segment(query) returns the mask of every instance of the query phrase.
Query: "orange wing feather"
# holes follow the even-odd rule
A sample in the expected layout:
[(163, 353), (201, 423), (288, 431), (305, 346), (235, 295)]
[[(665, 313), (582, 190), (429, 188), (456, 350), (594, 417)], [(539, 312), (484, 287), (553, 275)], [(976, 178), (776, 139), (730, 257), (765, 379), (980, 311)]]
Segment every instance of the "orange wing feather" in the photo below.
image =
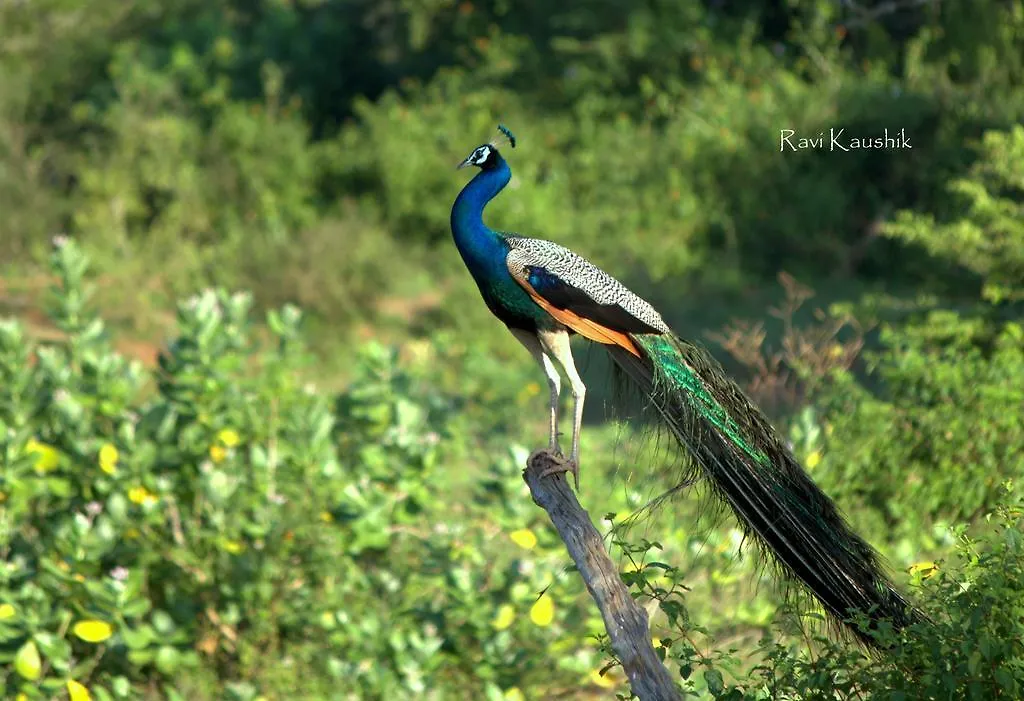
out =
[(557, 320), (589, 340), (608, 345), (617, 345), (639, 358), (641, 354), (628, 334), (610, 329), (589, 319), (580, 316), (568, 310), (556, 308), (536, 292), (529, 282), (518, 275), (513, 274), (514, 278), (528, 293), (535, 302)]

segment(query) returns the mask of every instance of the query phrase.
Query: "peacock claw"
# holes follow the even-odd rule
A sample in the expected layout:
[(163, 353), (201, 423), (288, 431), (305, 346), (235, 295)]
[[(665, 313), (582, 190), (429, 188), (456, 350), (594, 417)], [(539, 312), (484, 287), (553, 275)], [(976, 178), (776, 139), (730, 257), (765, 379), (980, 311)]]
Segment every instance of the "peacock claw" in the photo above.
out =
[(542, 455), (554, 457), (554, 453), (549, 449), (541, 448), (537, 448), (531, 452), (527, 460), (527, 464), (532, 464), (537, 457)]
[(579, 468), (577, 460), (569, 459), (565, 458), (561, 453), (549, 453), (548, 454), (553, 464), (541, 471), (540, 476), (541, 478), (552, 475), (569, 472), (574, 476), (575, 491), (579, 491)]

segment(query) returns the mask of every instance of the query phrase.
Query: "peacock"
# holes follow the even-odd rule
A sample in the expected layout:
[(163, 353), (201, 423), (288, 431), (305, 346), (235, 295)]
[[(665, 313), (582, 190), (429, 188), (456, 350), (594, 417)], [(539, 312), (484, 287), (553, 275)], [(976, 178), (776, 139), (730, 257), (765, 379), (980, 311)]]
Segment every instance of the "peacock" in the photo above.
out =
[[(586, 389), (573, 360), (569, 339), (574, 333), (603, 346), (631, 388), (638, 390), (660, 421), (691, 458), (695, 469), (734, 513), (747, 536), (753, 536), (765, 556), (787, 574), (803, 582), (833, 620), (846, 622), (855, 611), (869, 615), (873, 626), (885, 619), (898, 631), (921, 618), (884, 574), (877, 553), (847, 525), (834, 503), (813, 482), (767, 420), (706, 350), (677, 336), (650, 304), (587, 260), (554, 242), (494, 231), (483, 222), (484, 209), (511, 181), (511, 169), (498, 147), (516, 148), (515, 135), (499, 124), (499, 137), (474, 149), (458, 166), (480, 169), (454, 200), (450, 222), (455, 243), (487, 306), (543, 369), (549, 391), (549, 451), (555, 459), (542, 475), (571, 473), (579, 489), (580, 435)], [(558, 369), (566, 374), (573, 400), (571, 448), (565, 457), (558, 442), (558, 407), (562, 381)], [(875, 637), (848, 623), (850, 632), (871, 646)]]

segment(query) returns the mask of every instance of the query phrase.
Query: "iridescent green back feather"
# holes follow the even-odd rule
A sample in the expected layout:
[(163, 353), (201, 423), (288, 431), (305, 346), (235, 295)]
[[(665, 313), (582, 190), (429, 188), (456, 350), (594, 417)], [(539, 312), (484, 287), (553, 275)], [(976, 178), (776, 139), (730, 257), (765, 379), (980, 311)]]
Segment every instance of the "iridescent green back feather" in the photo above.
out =
[(687, 347), (679, 348), (668, 336), (638, 336), (637, 340), (662, 371), (673, 386), (682, 390), (696, 412), (718, 429), (737, 447), (760, 464), (767, 466), (770, 460), (765, 453), (757, 449), (742, 428), (709, 390), (695, 369), (701, 359), (696, 353), (687, 353)]

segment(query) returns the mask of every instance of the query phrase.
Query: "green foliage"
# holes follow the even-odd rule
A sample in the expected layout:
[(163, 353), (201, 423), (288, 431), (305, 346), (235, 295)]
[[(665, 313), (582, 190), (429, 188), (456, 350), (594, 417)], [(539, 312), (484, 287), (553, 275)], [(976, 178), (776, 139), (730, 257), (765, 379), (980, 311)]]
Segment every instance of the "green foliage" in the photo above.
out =
[(1018, 323), (1007, 324), (986, 350), (974, 345), (977, 324), (950, 314), (935, 314), (925, 324), (883, 332), (884, 351), (870, 354), (877, 379), (885, 385), (884, 395), (874, 396), (848, 375), (838, 377), (828, 392), (829, 409), (826, 418), (833, 430), (819, 473), (834, 495), (868, 506), (884, 515), (886, 526), (900, 532), (921, 527), (923, 514), (942, 514), (944, 518), (969, 519), (990, 509), (1004, 479), (1022, 480), (1024, 433), (1019, 414), (1024, 397), (1024, 331)]
[[(139, 249), (174, 261), (190, 284), (225, 258), (243, 258), (246, 248), (256, 243), (261, 250), (283, 250), (290, 232), (313, 225), (317, 152), (307, 148), (306, 127), (289, 109), (279, 104), (279, 75), (268, 71), (265, 102), (249, 105), (225, 100), (222, 86), (199, 69), (197, 57), (185, 49), (175, 53), (171, 72), (159, 72), (147, 67), (137, 51), (127, 47), (116, 56), (110, 68), (119, 101), (95, 117), (92, 110), (82, 109), (81, 128), (113, 138), (96, 138), (94, 147), (85, 152), (74, 174), (79, 183), (73, 227), (94, 242), (125, 257), (137, 256)], [(209, 119), (196, 119), (183, 97), (184, 86), (200, 91)], [(196, 245), (181, 247), (182, 238)]]
[[(448, 208), (458, 185), (447, 168), (490, 134), (499, 117), (521, 134), (514, 193), (495, 205), (493, 216), (504, 227), (560, 240), (676, 295), (681, 276), (732, 289), (784, 266), (795, 272), (829, 269), (915, 281), (928, 276), (915, 251), (876, 243), (877, 224), (902, 208), (936, 212), (946, 199), (944, 184), (971, 162), (966, 142), (990, 128), (1017, 123), (1024, 114), (1020, 91), (1022, 13), (1018, 2), (943, 3), (936, 11), (912, 17), (882, 14), (873, 21), (823, 0), (712, 8), (701, 2), (656, 2), (628, 8), (595, 0), (559, 10), (542, 3), (397, 3), (287, 2), (101, 2), (84, 17), (72, 2), (5, 4), (0, 18), (14, 33), (0, 53), (11, 80), (0, 95), (0, 204), (6, 213), (0, 238), (19, 261), (43, 251), (42, 240), (62, 228), (74, 233), (123, 287), (159, 268), (158, 286), (172, 299), (204, 283), (254, 288), (263, 307), (301, 298), (311, 312), (330, 321), (381, 320), (380, 296), (435, 291), (434, 281), (404, 274), (423, 266), (444, 275), (456, 265), (447, 242)], [(903, 128), (914, 145), (906, 151), (779, 153), (779, 130), (792, 127), (813, 136), (836, 126), (858, 136)], [(351, 263), (341, 253), (277, 265), (296, 248), (349, 251), (369, 246), (378, 260), (397, 247), (413, 254), (395, 274)], [(467, 289), (462, 281), (444, 289), (447, 302)], [(324, 300), (308, 293), (308, 286), (329, 290)]]
[(1024, 503), (1003, 493), (1000, 504), (987, 519), (988, 525), (981, 539), (970, 538), (959, 528), (954, 533), (957, 548), (948, 561), (922, 563), (911, 569), (920, 607), (932, 620), (912, 626), (901, 637), (883, 629), (873, 634), (889, 651), (875, 658), (828, 637), (804, 633), (812, 651), (787, 645), (766, 635), (749, 654), (758, 662), (752, 665), (737, 658), (736, 650), (706, 649), (706, 630), (689, 617), (679, 570), (649, 557), (661, 545), (647, 541), (639, 545), (617, 542), (639, 566), (625, 578), (639, 599), (656, 603), (671, 631), (657, 640), (656, 651), (669, 668), (678, 671), (680, 689), (706, 697), (733, 700), (861, 698), (868, 699), (1017, 698), (1024, 687), (1024, 645), (1021, 641), (1023, 601), (1018, 582), (1024, 568)]
[[(603, 635), (600, 620), (516, 476), (526, 451), (503, 442), (522, 402), (535, 400), (542, 390), (477, 392), (496, 435), (481, 445), (465, 438), (486, 435), (462, 399), (438, 389), (449, 381), (428, 371), (445, 355), (469, 353), (471, 375), (483, 379), (504, 372), (473, 351), (443, 342), (422, 346), (405, 360), (373, 343), (360, 352), (352, 382), (333, 404), (301, 377), (309, 359), (299, 334), (300, 313), (293, 306), (269, 312), (264, 335), (252, 327), (249, 296), (208, 290), (178, 305), (178, 330), (152, 375), (110, 351), (105, 326), (90, 310), (86, 263), (74, 240), (55, 240), (51, 315), (64, 338), (35, 348), (15, 321), (0, 325), (0, 379), (8, 390), (0, 407), (2, 471), (0, 506), (5, 564), (0, 585), (0, 659), (6, 691), (42, 699), (82, 683), (96, 699), (136, 698), (158, 688), (169, 698), (331, 697), (341, 685), (356, 699), (430, 693), (442, 699), (472, 693), (496, 699), (565, 693), (587, 685), (614, 686), (622, 682), (582, 637)], [(864, 696), (904, 693), (906, 698), (1012, 698), (1024, 678), (1020, 645), (1021, 507), (996, 486), (983, 504), (996, 512), (997, 535), (974, 541), (961, 528), (942, 541), (958, 544), (959, 557), (912, 567), (933, 626), (910, 632), (894, 657), (871, 661), (853, 649), (816, 636), (814, 657), (775, 637), (750, 638), (750, 631), (767, 631), (776, 607), (762, 598), (729, 613), (748, 630), (745, 656), (716, 648), (711, 632), (688, 609), (746, 584), (754, 562), (741, 554), (735, 532), (664, 531), (664, 544), (615, 538), (627, 583), (656, 604), (658, 648), (689, 690), (719, 698), (816, 698), (823, 687)], [(823, 432), (808, 415), (793, 433), (799, 453), (825, 452), (817, 474), (829, 482), (836, 450), (824, 435), (843, 436), (856, 422)], [(957, 499), (935, 503), (911, 492), (900, 501), (931, 514), (951, 516), (963, 502), (963, 486), (986, 481), (987, 475), (959, 473)], [(480, 474), (454, 479), (444, 472), (489, 454)], [(632, 490), (617, 507), (623, 515), (645, 501)], [(686, 570), (665, 563), (686, 556)]]
[(895, 220), (884, 228), (887, 235), (922, 246), (937, 258), (956, 262), (980, 277), (984, 284), (984, 296), (994, 302), (1019, 297), (1024, 276), (1024, 204), (1024, 127), (1018, 125), (1007, 132), (989, 131), (981, 140), (979, 159), (964, 177), (953, 180), (948, 187), (950, 198), (949, 205), (942, 208), (947, 220), (940, 225), (932, 214), (909, 211), (899, 212)]
[[(152, 375), (110, 351), (103, 323), (89, 312), (84, 259), (75, 242), (59, 239), (51, 260), (58, 282), (51, 311), (65, 339), (37, 349), (15, 321), (0, 325), (0, 380), (7, 389), (0, 409), (3, 576), (0, 580), (0, 672), (7, 690), (45, 699), (73, 680), (87, 686), (96, 699), (135, 698), (158, 682), (170, 698), (219, 698), (221, 692), (195, 685), (211, 674), (237, 698), (297, 693), (323, 698), (339, 685), (357, 697), (403, 696), (433, 689), (474, 688), (495, 698), (514, 685), (567, 690), (596, 663), (592, 649), (555, 670), (528, 651), (545, 647), (578, 651), (574, 620), (596, 632), (600, 623), (580, 592), (562, 576), (556, 540), (523, 527), (538, 516), (514, 490), (523, 449), (498, 454), (490, 481), (478, 482), (462, 504), (437, 498), (434, 487), (447, 461), (467, 457), (451, 434), (452, 402), (398, 368), (394, 355), (370, 345), (358, 361), (355, 380), (334, 406), (297, 372), (309, 361), (298, 334), (300, 314), (293, 306), (268, 313), (269, 337), (259, 343), (249, 318), (250, 297), (208, 290), (178, 305), (178, 330)], [(541, 537), (545, 552), (532, 555)], [(268, 668), (268, 653), (281, 660)]]
[[(518, 478), (528, 436), (543, 436), (541, 377), (480, 303), (448, 239), (449, 206), (462, 182), (451, 168), (503, 120), (519, 134), (512, 187), (487, 212), (492, 226), (558, 240), (608, 268), (653, 301), (687, 338), (724, 321), (705, 310), (764, 317), (758, 286), (784, 268), (819, 289), (841, 278), (853, 287), (819, 334), (787, 318), (780, 361), (746, 359), (765, 393), (779, 389), (777, 420), (814, 476), (891, 564), (935, 622), (881, 660), (819, 637), (813, 611), (799, 623), (727, 521), (707, 523), (697, 495), (683, 495), (617, 542), (627, 581), (652, 605), (654, 635), (683, 688), (715, 698), (1012, 698), (1021, 696), (1020, 504), (1024, 344), (1021, 324), (1024, 7), (1018, 0), (956, 0), (885, 13), (888, 6), (815, 0), (763, 3), (549, 3), (125, 0), (0, 2), (0, 312), (24, 318), (0, 322), (0, 679), (8, 698), (76, 697), (111, 698), (544, 698), (624, 691), (624, 682), (590, 638), (604, 632), (587, 594)], [(631, 428), (588, 421), (603, 396), (591, 370), (582, 500), (622, 520), (674, 482), (677, 466)], [(912, 150), (778, 152), (783, 127), (815, 136), (834, 127), (854, 136), (904, 128)], [(112, 351), (124, 323), (151, 332), (181, 297), (158, 367), (148, 370)], [(19, 291), (57, 280), (43, 320)], [(848, 341), (848, 316), (881, 323), (879, 334)], [(346, 384), (340, 395), (308, 384), (339, 368)], [(760, 327), (743, 326), (755, 348), (766, 338)], [(398, 349), (354, 338), (398, 339)], [(299, 324), (323, 358), (315, 364)], [(875, 284), (889, 296), (856, 297)], [(84, 250), (100, 274), (86, 276)]]
[[(839, 494), (847, 494), (884, 514), (888, 529), (917, 528), (922, 514), (943, 514), (943, 518), (968, 519), (992, 509), (1002, 481), (1024, 479), (1024, 427), (1019, 418), (1024, 399), (1024, 328), (1018, 320), (1007, 321), (999, 312), (1008, 308), (1007, 300), (1019, 299), (1024, 271), (1024, 233), (1020, 220), (1020, 198), (1024, 190), (1024, 131), (1018, 127), (1008, 132), (989, 132), (984, 136), (979, 159), (966, 176), (950, 182), (950, 192), (967, 197), (967, 207), (957, 201), (942, 209), (947, 220), (939, 225), (931, 212), (901, 212), (886, 228), (888, 235), (923, 245), (944, 267), (963, 266), (981, 278), (983, 300), (961, 310), (931, 310), (897, 324), (884, 324), (880, 335), (881, 349), (867, 354), (868, 366), (877, 382), (875, 391), (864, 386), (849, 372), (837, 373), (824, 401), (830, 406), (827, 419), (834, 429), (821, 474)], [(900, 500), (888, 498), (898, 492)]]

